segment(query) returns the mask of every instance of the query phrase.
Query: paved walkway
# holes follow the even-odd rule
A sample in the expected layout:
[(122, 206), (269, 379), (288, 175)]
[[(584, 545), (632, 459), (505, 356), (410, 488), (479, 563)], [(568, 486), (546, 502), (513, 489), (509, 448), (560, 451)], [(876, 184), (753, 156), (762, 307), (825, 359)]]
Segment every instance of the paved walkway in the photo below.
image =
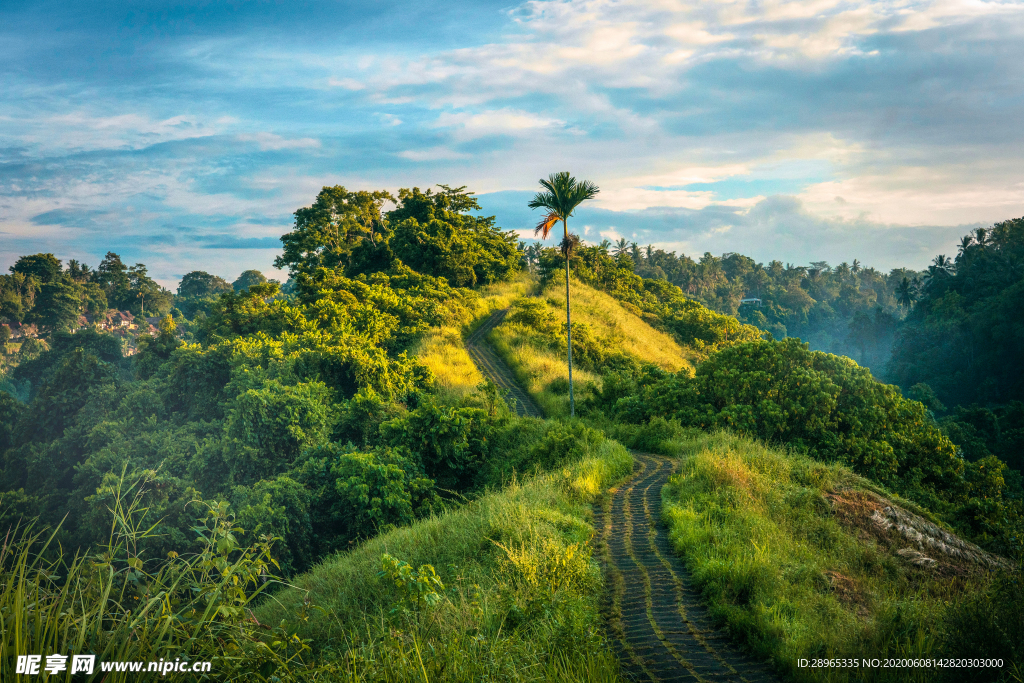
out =
[(610, 511), (597, 510), (596, 530), (607, 547), (607, 606), (611, 633), (625, 676), (635, 681), (672, 683), (714, 681), (745, 683), (774, 683), (777, 679), (764, 664), (755, 661), (736, 649), (724, 633), (713, 629), (707, 609), (699, 601), (685, 568), (670, 546), (666, 529), (660, 524), (661, 490), (674, 468), (674, 461), (663, 457), (635, 452), (635, 476), (615, 490)]
[(467, 338), (465, 346), (473, 361), (485, 376), (507, 392), (515, 399), (517, 413), (521, 416), (527, 416), (543, 418), (543, 413), (525, 390), (518, 384), (513, 373), (486, 342), (486, 337), (504, 318), (509, 309), (504, 309), (495, 312), (472, 334)]

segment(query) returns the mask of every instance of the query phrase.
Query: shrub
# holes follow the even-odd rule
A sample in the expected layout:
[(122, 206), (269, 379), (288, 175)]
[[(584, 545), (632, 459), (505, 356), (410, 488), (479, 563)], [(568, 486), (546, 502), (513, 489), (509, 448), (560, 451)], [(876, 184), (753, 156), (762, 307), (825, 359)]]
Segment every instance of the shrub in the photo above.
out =
[(606, 440), (603, 433), (578, 421), (559, 424), (548, 430), (543, 439), (533, 446), (530, 453), (530, 462), (535, 463), (546, 469), (550, 469), (597, 452), (597, 448)]

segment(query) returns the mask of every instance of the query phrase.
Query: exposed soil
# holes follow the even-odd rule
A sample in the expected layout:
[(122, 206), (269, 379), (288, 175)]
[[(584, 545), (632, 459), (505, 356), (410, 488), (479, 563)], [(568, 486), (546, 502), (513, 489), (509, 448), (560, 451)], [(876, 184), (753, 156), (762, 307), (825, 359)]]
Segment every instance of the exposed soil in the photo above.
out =
[(472, 334), (467, 338), (465, 344), (467, 351), (476, 365), (485, 376), (504, 390), (515, 399), (517, 415), (543, 418), (543, 413), (533, 400), (519, 385), (510, 369), (495, 353), (486, 342), (486, 337), (504, 318), (509, 309), (504, 309), (495, 312)]
[(964, 576), (996, 569), (1011, 569), (1012, 565), (1003, 558), (993, 555), (924, 519), (896, 505), (891, 501), (872, 492), (841, 489), (826, 494), (836, 519), (847, 528), (854, 530), (863, 542), (873, 541), (878, 547), (927, 572), (948, 577)]
[(674, 460), (635, 452), (635, 477), (614, 491), (607, 509), (597, 511), (596, 525), (604, 555), (609, 592), (606, 607), (611, 633), (627, 680), (650, 682), (719, 681), (765, 683), (778, 680), (768, 667), (742, 653), (731, 643), (727, 634), (714, 628), (706, 607), (701, 604), (684, 567), (669, 545), (667, 531), (660, 522), (661, 490), (674, 468)]

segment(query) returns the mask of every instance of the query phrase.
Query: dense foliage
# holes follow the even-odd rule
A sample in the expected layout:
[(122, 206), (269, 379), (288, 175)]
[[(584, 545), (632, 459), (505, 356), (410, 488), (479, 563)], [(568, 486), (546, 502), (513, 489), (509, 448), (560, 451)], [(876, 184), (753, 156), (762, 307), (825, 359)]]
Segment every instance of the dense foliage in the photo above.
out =
[(979, 229), (963, 238), (955, 261), (939, 257), (918, 294), (913, 310), (899, 330), (891, 371), (901, 386), (909, 387), (921, 383), (927, 384), (945, 406), (980, 404), (1006, 404), (1024, 399), (1024, 309), (1020, 306), (1024, 293), (1024, 217), (996, 224), (991, 230)]
[[(507, 280), (521, 270), (516, 233), (502, 231), (494, 226), (494, 218), (470, 215), (469, 211), (481, 209), (472, 192), (441, 185), (438, 192), (416, 188), (400, 190), (397, 199), (386, 192), (351, 192), (340, 186), (323, 188), (313, 205), (295, 212), (295, 229), (282, 237), (285, 252), (274, 261), (277, 268), (288, 268), (294, 273), (313, 273), (318, 267), (343, 268), (350, 274), (389, 271), (402, 263), (423, 274), (445, 278), (450, 284), (461, 287)], [(386, 202), (396, 203), (393, 210), (383, 213), (382, 208)]]
[[(903, 268), (893, 270), (886, 274), (862, 265), (856, 260), (833, 267), (823, 260), (803, 267), (774, 260), (765, 265), (739, 253), (728, 253), (718, 257), (707, 252), (697, 260), (649, 246), (644, 248), (623, 239), (614, 245), (607, 241), (579, 254), (589, 271), (607, 286), (621, 275), (614, 275), (615, 268), (634, 273), (645, 280), (674, 285), (691, 301), (700, 303), (715, 312), (736, 317), (740, 322), (753, 325), (779, 339), (790, 336), (809, 342), (812, 348), (855, 358), (861, 365), (883, 374), (898, 323), (904, 316), (910, 301), (900, 299), (901, 284), (905, 279), (912, 292), (922, 278), (922, 274)], [(543, 272), (549, 267), (543, 247), (536, 244), (524, 249), (527, 260)]]
[(1024, 526), (1018, 478), (1007, 484), (1005, 463), (990, 455), (971, 461), (946, 437), (922, 402), (905, 399), (897, 387), (880, 383), (849, 359), (814, 351), (795, 339), (745, 342), (720, 351), (699, 365), (693, 378), (686, 373), (665, 373), (649, 366), (639, 373), (620, 373), (608, 376), (593, 404), (619, 419), (633, 424), (668, 419), (685, 426), (713, 429), (722, 428), (808, 453), (821, 461), (845, 463), (857, 472), (922, 504), (945, 517), (968, 535), (998, 552), (1019, 554), (1024, 548)]
[(99, 316), (112, 309), (129, 311), (134, 315), (160, 316), (170, 311), (172, 295), (148, 276), (146, 265), (126, 266), (117, 254), (109, 251), (96, 270), (71, 259), (66, 268), (53, 254), (36, 254), (19, 258), (10, 269), (12, 275), (0, 275), (0, 323), (17, 323), (34, 324), (48, 331), (66, 330), (77, 326), (80, 316), (87, 314)]
[(139, 354), (126, 360), (115, 337), (89, 330), (52, 336), (49, 350), (15, 368), (14, 377), (32, 385), (30, 400), (24, 407), (6, 395), (0, 408), (12, 418), (0, 436), (4, 440), (2, 486), (6, 519), (33, 514), (54, 525), (71, 512), (61, 532), (67, 542), (86, 545), (102, 539), (115, 481), (148, 482), (145, 502), (160, 521), (161, 535), (146, 540), (153, 558), (189, 545), (189, 502), (212, 499), (228, 501), (246, 529), (283, 537), (279, 555), (286, 572), (304, 569), (324, 553), (436, 509), (444, 489), (463, 491), (480, 484), (485, 461), (529, 432), (511, 428), (508, 412), (491, 413), (482, 408), (441, 406), (430, 397), (431, 377), (405, 350), (423, 330), (460, 319), (473, 293), (398, 265), (392, 273), (351, 279), (326, 268), (300, 276), (295, 299), (281, 298), (275, 283), (252, 284), (245, 290), (223, 292), (206, 318), (191, 326), (199, 344), (180, 340), (170, 319), (158, 337), (141, 339)]
[[(664, 280), (642, 278), (634, 273), (630, 264), (625, 259), (612, 259), (602, 247), (578, 247), (571, 252), (570, 267), (580, 281), (610, 294), (653, 325), (670, 333), (682, 344), (704, 355), (737, 342), (759, 338), (762, 334), (756, 327), (740, 323), (735, 317), (716, 313), (700, 303), (684, 295), (680, 288)], [(552, 248), (538, 251), (538, 267), (543, 279), (553, 278), (564, 261), (560, 253)]]

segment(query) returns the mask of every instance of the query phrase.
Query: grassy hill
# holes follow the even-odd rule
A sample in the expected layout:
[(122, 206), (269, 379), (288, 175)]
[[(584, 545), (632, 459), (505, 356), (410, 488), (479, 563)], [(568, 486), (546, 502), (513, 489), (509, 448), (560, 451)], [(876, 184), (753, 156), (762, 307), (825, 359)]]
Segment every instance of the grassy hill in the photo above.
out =
[[(284, 620), (299, 638), (311, 640), (316, 650), (316, 670), (334, 681), (617, 681), (618, 664), (604, 646), (598, 607), (602, 582), (588, 543), (593, 534), (590, 505), (609, 487), (631, 472), (632, 459), (622, 446), (592, 431), (565, 466), (550, 473), (512, 480), (504, 488), (465, 505), (381, 535), (329, 559), (293, 581), (294, 587), (266, 602), (254, 613), (259, 622), (274, 625)], [(381, 564), (388, 555), (409, 564), (406, 574)]]
[(494, 310), (507, 308), (513, 300), (532, 292), (537, 288), (535, 280), (524, 273), (514, 281), (498, 283), (481, 287), (477, 290), (479, 297), (475, 300), (463, 323), (433, 327), (422, 336), (410, 349), (410, 353), (427, 366), (436, 379), (440, 391), (454, 399), (461, 399), (471, 394), (482, 381), (483, 377), (465, 349), (463, 337), (478, 325)]
[[(960, 539), (927, 511), (839, 465), (823, 463), (727, 433), (682, 433), (663, 442), (660, 450), (680, 457), (680, 471), (663, 491), (663, 515), (675, 548), (685, 561), (716, 615), (739, 640), (798, 680), (936, 680), (977, 675), (983, 680), (997, 672), (948, 673), (925, 668), (899, 671), (858, 667), (816, 671), (796, 666), (797, 659), (820, 657), (930, 658), (993, 656), (993, 652), (1016, 652), (1018, 664), (1024, 627), (1020, 616), (998, 602), (1020, 605), (1022, 589), (1001, 585), (992, 572), (1014, 568), (1010, 563)], [(999, 624), (977, 619), (979, 610), (1001, 615)]]
[[(514, 372), (518, 380), (549, 416), (568, 416), (568, 374), (565, 358), (564, 336), (556, 333), (565, 318), (565, 285), (553, 280), (532, 299), (512, 301), (513, 313), (491, 333), (489, 341)], [(611, 351), (642, 363), (649, 363), (670, 372), (693, 368), (696, 353), (680, 344), (670, 335), (653, 327), (610, 295), (573, 279), (571, 287), (571, 307), (574, 330), (604, 352)], [(577, 350), (573, 381), (583, 390), (600, 385), (600, 362), (591, 362), (579, 352), (582, 348)], [(528, 315), (515, 315), (517, 305), (534, 304)]]
[[(796, 340), (777, 342), (691, 301), (662, 281), (643, 281), (624, 269), (572, 285), (577, 420), (567, 419), (562, 287), (524, 276), (472, 289), (398, 266), (366, 277), (320, 267), (301, 277), (296, 295), (279, 297), (276, 285), (221, 297), (207, 320), (191, 323), (202, 342), (184, 343), (169, 326), (129, 360), (102, 334), (57, 335), (52, 349), (20, 366), (37, 383), (28, 405), (0, 393), (0, 441), (4, 482), (0, 510), (8, 521), (78, 509), (52, 546), (85, 547), (110, 530), (109, 512), (135, 496), (114, 527), (113, 550), (78, 556), (76, 574), (39, 554), (28, 574), (0, 561), (0, 612), (18, 613), (22, 625), (5, 633), (36, 633), (24, 624), (45, 623), (48, 640), (0, 640), (3, 651), (65, 651), (87, 621), (64, 603), (66, 595), (84, 595), (89, 619), (131, 645), (124, 658), (147, 659), (181, 651), (251, 680), (436, 681), (619, 681), (621, 667), (607, 637), (601, 598), (608, 593), (595, 551), (593, 509), (619, 496), (607, 492), (629, 476), (634, 461), (626, 447), (668, 456), (677, 472), (663, 490), (660, 514), (717, 623), (788, 678), (799, 680), (1021, 680), (1024, 614), (1019, 567), (996, 556), (1020, 557), (1020, 504), (1005, 485), (999, 460), (966, 461), (923, 406), (878, 382), (850, 360), (811, 352)], [(519, 418), (506, 409), (465, 352), (464, 337), (495, 310), (510, 310), (489, 341), (546, 412), (547, 419)], [(822, 669), (797, 666), (800, 657), (1000, 657), (1002, 669)], [(671, 591), (659, 591), (661, 613), (672, 613)], [(28, 495), (26, 483), (39, 481), (49, 497)], [(198, 528), (193, 518), (200, 501), (210, 512)], [(135, 634), (171, 633), (152, 642)], [(34, 540), (16, 546), (31, 557)]]

